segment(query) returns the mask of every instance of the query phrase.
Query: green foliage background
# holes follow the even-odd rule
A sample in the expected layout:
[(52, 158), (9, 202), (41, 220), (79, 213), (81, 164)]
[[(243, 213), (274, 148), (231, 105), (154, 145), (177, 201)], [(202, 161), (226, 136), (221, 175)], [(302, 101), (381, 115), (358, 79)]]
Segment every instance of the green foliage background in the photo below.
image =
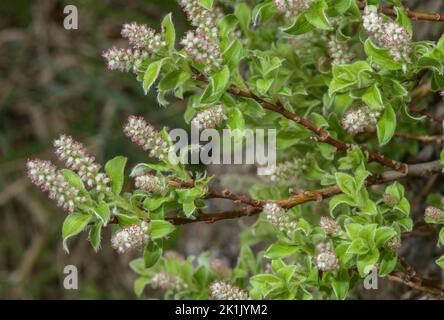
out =
[[(27, 158), (39, 157), (53, 159), (51, 141), (63, 131), (84, 142), (101, 162), (122, 153), (130, 159), (129, 168), (145, 159), (144, 154), (131, 146), (121, 132), (122, 121), (130, 114), (143, 114), (154, 126), (185, 127), (183, 120), (184, 102), (177, 102), (165, 109), (158, 108), (154, 91), (146, 97), (143, 90), (130, 74), (108, 72), (99, 54), (113, 45), (120, 45), (120, 29), (123, 22), (135, 21), (157, 27), (164, 15), (173, 11), (176, 30), (180, 36), (188, 28), (184, 16), (174, 0), (157, 1), (153, 0), (99, 1), (88, 0), (68, 1), (41, 0), (37, 1), (16, 0), (0, 2), (0, 273), (0, 298), (55, 299), (75, 298), (98, 299), (134, 298), (133, 283), (136, 276), (128, 267), (128, 262), (136, 256), (119, 256), (106, 244), (100, 254), (95, 254), (83, 235), (70, 245), (71, 255), (64, 254), (60, 237), (60, 227), (65, 215), (25, 178), (24, 165)], [(357, 298), (390, 298), (413, 297), (406, 288), (383, 284), (379, 293), (359, 292)], [(70, 264), (78, 266), (80, 273), (79, 291), (65, 291), (62, 285), (63, 267)], [(63, 30), (63, 6), (74, 3), (79, 9), (79, 30)], [(419, 37), (435, 40), (443, 31), (436, 25), (422, 23)], [(230, 244), (215, 240), (213, 245), (229, 260), (235, 258), (237, 247), (226, 249)], [(420, 251), (421, 259), (411, 259), (424, 270), (433, 265), (432, 252)], [(424, 247), (431, 248), (436, 240), (424, 238), (409, 246), (411, 251)], [(430, 11), (444, 11), (441, 1), (425, 1)], [(231, 227), (229, 222), (205, 227), (207, 233)], [(191, 240), (185, 229), (180, 242)], [(416, 8), (419, 1), (410, 1), (410, 8)], [(161, 293), (149, 292), (147, 296), (160, 297)], [(110, 234), (106, 233), (103, 242), (108, 244)], [(170, 248), (180, 241), (171, 239)]]

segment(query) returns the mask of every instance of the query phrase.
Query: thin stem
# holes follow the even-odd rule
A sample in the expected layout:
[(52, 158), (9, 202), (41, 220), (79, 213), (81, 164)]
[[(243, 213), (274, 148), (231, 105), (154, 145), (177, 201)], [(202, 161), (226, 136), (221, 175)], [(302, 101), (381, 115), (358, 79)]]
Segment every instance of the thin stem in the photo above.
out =
[[(444, 22), (444, 14), (434, 13), (426, 13), (413, 11), (407, 8), (406, 11), (407, 16), (415, 20), (435, 21), (436, 22)], [(381, 10), (385, 15), (396, 17), (396, 13), (394, 9), (390, 8), (385, 7), (381, 8)], [(366, 7), (366, 5), (363, 1), (358, 1), (357, 3), (358, 7), (362, 10)]]
[[(330, 144), (338, 150), (346, 151), (352, 148), (354, 144), (348, 144), (336, 139), (331, 136), (329, 132), (317, 126), (312, 122), (297, 115), (285, 109), (280, 102), (274, 103), (270, 103), (255, 95), (254, 93), (242, 91), (238, 88), (234, 86), (230, 86), (228, 91), (235, 96), (253, 99), (257, 101), (264, 109), (270, 110), (279, 113), (285, 117), (300, 124), (317, 135), (318, 141)], [(404, 173), (406, 169), (406, 164), (391, 159), (379, 152), (374, 152), (368, 151), (369, 159), (390, 168)]]
[[(281, 207), (288, 209), (307, 202), (318, 201), (331, 197), (342, 192), (338, 186), (332, 186), (316, 190), (304, 192), (296, 195), (291, 198), (282, 200), (255, 200), (251, 199), (246, 196), (233, 195), (225, 198), (248, 204), (248, 206), (240, 209), (199, 215), (194, 219), (171, 217), (165, 218), (172, 223), (179, 225), (197, 222), (204, 222), (211, 223), (222, 220), (246, 217), (260, 213), (265, 203), (272, 201), (276, 202)], [(408, 165), (406, 174), (398, 171), (389, 171), (378, 175), (374, 175), (368, 178), (366, 182), (367, 186), (383, 184), (389, 182), (399, 180), (406, 177), (422, 177), (441, 172), (443, 165), (437, 160), (432, 162), (422, 163), (418, 164)], [(215, 193), (222, 196), (222, 193)], [(211, 199), (211, 196), (206, 197)]]

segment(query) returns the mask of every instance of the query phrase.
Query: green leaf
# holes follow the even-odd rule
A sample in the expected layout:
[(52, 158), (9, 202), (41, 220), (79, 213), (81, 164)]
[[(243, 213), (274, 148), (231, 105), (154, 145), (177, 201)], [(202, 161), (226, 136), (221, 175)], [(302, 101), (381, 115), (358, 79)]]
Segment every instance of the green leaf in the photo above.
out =
[(89, 240), (94, 250), (97, 252), (100, 247), (101, 239), (101, 232), (103, 224), (101, 221), (98, 221), (92, 226), (89, 232)]
[(290, 255), (298, 250), (298, 246), (291, 246), (282, 244), (274, 243), (269, 247), (265, 253), (265, 257), (272, 259), (284, 258), (285, 257)]
[(150, 283), (150, 278), (146, 277), (140, 277), (136, 279), (134, 283), (134, 291), (137, 296), (140, 297), (146, 285)]
[(62, 228), (63, 246), (64, 250), (69, 254), (69, 250), (67, 244), (67, 240), (71, 237), (76, 235), (85, 229), (89, 222), (91, 218), (90, 214), (83, 213), (79, 213), (75, 212), (68, 215), (64, 221)]
[(367, 39), (364, 46), (365, 53), (376, 63), (382, 67), (391, 70), (398, 70), (402, 68), (402, 62), (398, 62), (394, 60), (389, 51), (389, 49), (385, 49), (379, 48), (370, 40), (372, 39)]
[(63, 175), (65, 180), (72, 186), (80, 190), (86, 192), (86, 190), (82, 180), (81, 179), (76, 173), (68, 169), (62, 169), (60, 170)]
[(376, 249), (374, 249), (369, 253), (358, 257), (357, 262), (357, 266), (359, 273), (361, 277), (365, 277), (371, 270), (378, 261), (379, 257), (379, 251)]
[(356, 206), (356, 204), (354, 198), (346, 194), (341, 194), (336, 196), (335, 196), (330, 200), (329, 205), (329, 210), (331, 214), (332, 214), (336, 207), (341, 204), (346, 204), (350, 206)]
[(221, 71), (215, 74), (211, 77), (212, 88), (213, 90), (212, 94), (213, 98), (215, 96), (220, 97), (226, 90), (229, 84), (230, 76), (230, 72), (227, 66), (225, 66)]
[(249, 26), (251, 19), (251, 14), (250, 9), (246, 3), (239, 3), (235, 8), (234, 15), (238, 18), (241, 29), (245, 32), (247, 32), (249, 28)]
[(359, 235), (363, 228), (362, 225), (354, 223), (350, 223), (345, 225), (345, 228), (348, 235), (351, 239), (355, 239), (359, 237)]
[(238, 67), (240, 62), (243, 55), (243, 47), (241, 42), (237, 39), (233, 41), (223, 53), (224, 60), (225, 60), (227, 64), (232, 70), (237, 68)]
[(222, 70), (215, 74), (210, 78), (210, 85), (206, 89), (202, 95), (201, 100), (201, 104), (211, 104), (217, 102), (226, 91), (229, 84), (230, 76), (230, 71), (227, 65)]
[(444, 255), (442, 256), (434, 262), (438, 263), (436, 264), (439, 266), (444, 269)]
[(154, 83), (158, 77), (160, 73), (160, 71), (164, 61), (162, 58), (161, 60), (155, 61), (150, 64), (144, 74), (143, 79), (143, 88), (146, 95)]
[(174, 225), (167, 221), (163, 220), (153, 220), (150, 222), (151, 228), (151, 239), (155, 240), (156, 239), (162, 238), (168, 235), (174, 231), (175, 229)]
[(264, 3), (260, 3), (253, 9), (252, 16), (253, 24), (256, 26), (259, 22), (268, 20), (269, 18), (273, 16), (273, 15), (276, 10), (276, 8), (273, 2), (262, 2)]
[(111, 188), (113, 192), (114, 193), (118, 195), (121, 191), (123, 186), (124, 180), (124, 173), (125, 167), (127, 160), (127, 158), (122, 156), (117, 156), (106, 163), (105, 167), (105, 171), (111, 180)]
[(241, 99), (241, 100), (246, 103), (241, 106), (242, 112), (247, 115), (254, 118), (259, 118), (264, 117), (266, 113), (262, 106), (255, 100), (250, 98)]
[(382, 257), (379, 267), (379, 276), (383, 277), (387, 275), (392, 272), (395, 268), (398, 260), (397, 261), (397, 256), (395, 252), (385, 252)]
[(146, 268), (150, 268), (155, 265), (160, 258), (162, 254), (162, 247), (158, 246), (155, 242), (151, 241), (145, 246), (143, 256), (145, 269)]
[(395, 236), (396, 236), (396, 232), (393, 228), (389, 227), (381, 227), (376, 230), (375, 238), (375, 242), (377, 247), (381, 247), (384, 246), (386, 242)]
[(227, 126), (232, 130), (238, 129), (242, 131), (244, 130), (245, 126), (245, 120), (241, 111), (239, 108), (234, 108), (230, 113), (227, 122)]
[(333, 279), (332, 283), (332, 287), (336, 298), (340, 300), (342, 300), (346, 299), (349, 290), (350, 284), (350, 277), (347, 270), (341, 270), (338, 275)]
[(184, 213), (186, 217), (191, 217), (195, 211), (196, 210), (196, 206), (194, 202), (192, 200), (188, 202), (184, 202), (182, 206)]
[(317, 0), (319, 1), (315, 2), (305, 14), (305, 16), (310, 23), (314, 26), (321, 29), (328, 30), (330, 29), (330, 24), (325, 12), (328, 7), (327, 3), (323, 0)]
[(358, 238), (353, 240), (348, 248), (346, 253), (349, 254), (356, 254), (360, 255), (361, 254), (365, 254), (369, 251), (369, 247), (367, 245), (362, 239)]
[(299, 14), (293, 24), (287, 28), (284, 28), (282, 31), (289, 34), (294, 35), (299, 35), (310, 32), (311, 31), (315, 28), (314, 25), (309, 22), (305, 16), (305, 14)]
[(367, 90), (364, 94), (362, 98), (362, 99), (371, 109), (378, 110), (383, 110), (384, 106), (382, 96), (380, 91), (377, 85), (375, 84), (370, 87)]
[(160, 81), (159, 86), (159, 90), (165, 91), (170, 90), (174, 90), (181, 86), (183, 84), (189, 79), (190, 79), (190, 74), (186, 72), (184, 72), (180, 70), (176, 70), (174, 71), (169, 73)]
[(212, 9), (214, 0), (198, 0), (201, 5), (206, 9), (208, 10)]
[(176, 36), (175, 29), (172, 19), (172, 13), (169, 13), (169, 14), (165, 16), (162, 22), (162, 30), (163, 36), (166, 42), (168, 47), (170, 50), (174, 50), (175, 46), (175, 40)]
[(256, 82), (257, 89), (260, 95), (264, 95), (267, 93), (274, 81), (273, 77), (269, 79), (258, 79)]
[(140, 222), (139, 218), (136, 216), (132, 215), (122, 214), (119, 213), (115, 215), (118, 221), (119, 226), (123, 228), (126, 227), (128, 227), (134, 224), (139, 224)]
[(396, 115), (393, 109), (390, 105), (387, 105), (385, 110), (378, 122), (377, 125), (377, 129), (378, 139), (379, 143), (381, 146), (386, 144), (390, 141), (393, 136), (395, 132), (397, 123), (396, 116)]
[(396, 21), (402, 26), (405, 27), (411, 37), (412, 34), (412, 25), (410, 19), (407, 14), (405, 10), (400, 6), (395, 6), (395, 10), (397, 17)]
[(95, 215), (102, 223), (102, 224), (106, 226), (110, 218), (110, 210), (108, 206), (104, 201), (100, 201), (96, 207), (94, 207), (91, 209)]
[(443, 245), (444, 247), (444, 227), (442, 228), (441, 229), (439, 233), (439, 240), (442, 246)]
[(354, 196), (356, 191), (356, 186), (355, 181), (353, 177), (347, 174), (340, 172), (336, 172), (338, 173), (335, 173), (336, 180), (339, 187), (343, 192), (351, 196)]

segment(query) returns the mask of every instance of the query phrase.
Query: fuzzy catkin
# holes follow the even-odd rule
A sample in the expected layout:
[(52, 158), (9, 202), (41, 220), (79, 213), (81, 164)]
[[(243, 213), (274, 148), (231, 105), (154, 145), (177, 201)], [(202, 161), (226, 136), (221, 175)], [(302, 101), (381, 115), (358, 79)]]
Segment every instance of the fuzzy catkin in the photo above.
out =
[(237, 287), (223, 281), (214, 281), (210, 286), (210, 294), (213, 299), (218, 300), (248, 300), (250, 295), (246, 292)]
[(69, 212), (74, 212), (78, 206), (86, 201), (86, 197), (80, 195), (80, 190), (66, 181), (64, 177), (51, 162), (46, 160), (35, 159), (33, 160), (28, 160), (26, 167), (28, 176), (34, 184), (41, 188), (42, 191), (49, 193), (49, 198), (56, 201), (57, 205), (63, 208)]
[(94, 188), (98, 192), (110, 191), (110, 178), (104, 173), (100, 172), (99, 173), (101, 166), (95, 162), (95, 158), (89, 154), (83, 144), (74, 140), (71, 136), (62, 134), (58, 139), (54, 141), (55, 153), (61, 161), (64, 161), (67, 167), (77, 172), (80, 177), (85, 183), (87, 187)]
[(153, 126), (147, 123), (143, 117), (130, 116), (127, 121), (123, 128), (124, 133), (130, 138), (132, 142), (139, 146), (145, 151), (149, 152), (150, 157), (156, 157), (161, 160), (165, 159), (169, 152), (170, 148), (168, 143)]

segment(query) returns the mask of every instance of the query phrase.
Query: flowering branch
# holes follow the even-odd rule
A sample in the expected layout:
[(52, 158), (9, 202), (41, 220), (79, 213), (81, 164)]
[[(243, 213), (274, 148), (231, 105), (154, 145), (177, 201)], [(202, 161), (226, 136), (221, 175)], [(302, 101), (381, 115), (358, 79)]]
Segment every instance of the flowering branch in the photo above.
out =
[[(228, 211), (205, 214), (200, 214), (194, 219), (175, 217), (166, 218), (172, 223), (178, 225), (200, 222), (214, 223), (216, 221), (246, 217), (257, 214), (263, 211), (263, 206), (271, 200), (253, 200), (246, 196), (235, 195), (228, 191), (220, 193), (211, 190), (207, 195), (207, 198), (221, 198), (228, 199), (248, 204), (248, 206), (240, 209)], [(409, 165), (408, 164), (406, 173), (402, 173), (398, 171), (389, 171), (376, 175), (370, 176), (366, 182), (367, 186), (384, 184), (388, 182), (399, 180), (406, 177), (419, 177), (428, 176), (432, 174), (441, 172), (444, 166), (438, 161), (431, 162)], [(312, 191), (308, 191), (298, 194), (291, 198), (282, 200), (274, 201), (282, 208), (288, 209), (307, 202), (318, 201), (328, 198), (341, 193), (341, 189), (337, 186), (333, 186)]]
[[(318, 141), (330, 144), (338, 150), (346, 151), (352, 148), (354, 145), (345, 143), (332, 137), (329, 132), (317, 126), (312, 122), (297, 115), (285, 109), (283, 105), (279, 102), (275, 103), (270, 103), (255, 95), (254, 93), (242, 91), (238, 88), (234, 86), (230, 86), (228, 90), (231, 94), (241, 97), (250, 98), (255, 100), (265, 109), (279, 113), (289, 119), (298, 123), (313, 132), (318, 136)], [(370, 160), (377, 162), (385, 166), (401, 172), (406, 172), (406, 164), (388, 158), (383, 154), (379, 152), (368, 152)]]

